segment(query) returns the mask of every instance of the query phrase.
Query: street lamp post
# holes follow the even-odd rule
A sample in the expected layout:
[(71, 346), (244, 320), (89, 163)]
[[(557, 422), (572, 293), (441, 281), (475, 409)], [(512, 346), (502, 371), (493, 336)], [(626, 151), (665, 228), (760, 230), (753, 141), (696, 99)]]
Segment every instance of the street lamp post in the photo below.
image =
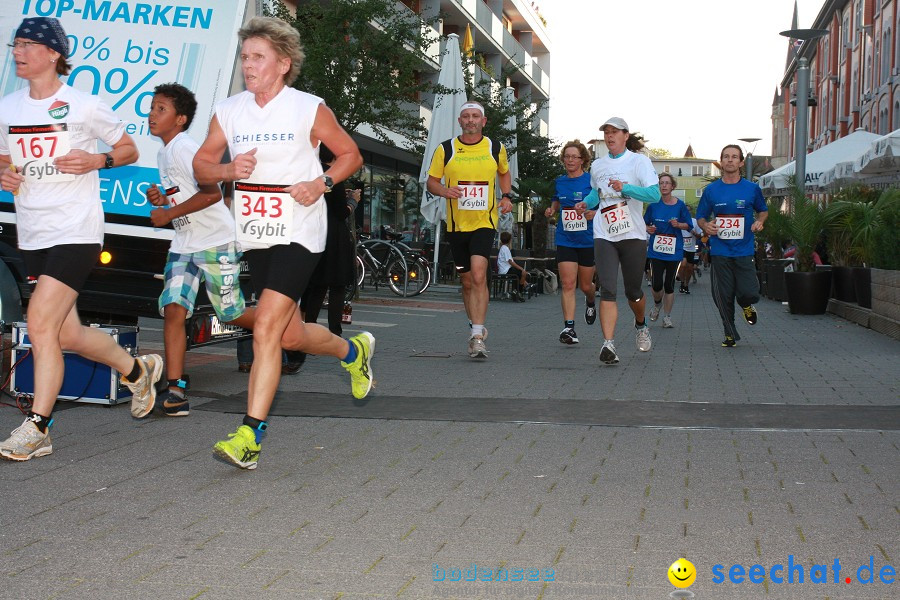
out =
[(745, 138), (739, 138), (739, 141), (741, 141), (748, 145), (753, 144), (752, 148), (748, 150), (746, 158), (746, 171), (747, 179), (752, 182), (753, 180), (753, 152), (755, 151), (756, 143), (762, 139), (760, 138), (749, 137)]
[(793, 39), (803, 40), (804, 44), (798, 52), (796, 116), (795, 123), (795, 185), (805, 192), (806, 174), (806, 157), (808, 142), (808, 111), (809, 89), (809, 66), (808, 59), (802, 53), (806, 42), (828, 35), (829, 31), (825, 29), (794, 29), (780, 32), (780, 35)]

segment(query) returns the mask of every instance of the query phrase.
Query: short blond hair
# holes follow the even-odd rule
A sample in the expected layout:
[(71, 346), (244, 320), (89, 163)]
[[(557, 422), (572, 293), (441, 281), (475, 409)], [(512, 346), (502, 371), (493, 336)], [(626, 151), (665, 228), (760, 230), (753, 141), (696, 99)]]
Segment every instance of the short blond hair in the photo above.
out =
[(290, 69), (284, 75), (284, 81), (286, 85), (291, 86), (299, 75), (305, 56), (298, 31), (287, 23), (279, 19), (271, 17), (254, 17), (243, 27), (237, 32), (242, 43), (251, 38), (256, 38), (268, 41), (279, 55), (289, 58), (291, 65)]

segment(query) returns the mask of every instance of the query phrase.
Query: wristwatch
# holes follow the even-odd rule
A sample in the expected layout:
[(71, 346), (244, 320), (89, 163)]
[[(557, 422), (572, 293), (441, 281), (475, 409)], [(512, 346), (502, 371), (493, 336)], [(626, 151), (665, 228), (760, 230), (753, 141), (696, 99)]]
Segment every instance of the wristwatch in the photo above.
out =
[(334, 185), (333, 179), (329, 176), (326, 174), (324, 174), (321, 176), (324, 181), (325, 185), (325, 191), (327, 192), (331, 192)]
[(112, 155), (109, 153), (104, 153), (105, 158), (104, 169), (109, 169), (114, 167), (114, 161)]
[(512, 201), (513, 199), (514, 198), (512, 193), (507, 192), (502, 194), (502, 198), (506, 198)]

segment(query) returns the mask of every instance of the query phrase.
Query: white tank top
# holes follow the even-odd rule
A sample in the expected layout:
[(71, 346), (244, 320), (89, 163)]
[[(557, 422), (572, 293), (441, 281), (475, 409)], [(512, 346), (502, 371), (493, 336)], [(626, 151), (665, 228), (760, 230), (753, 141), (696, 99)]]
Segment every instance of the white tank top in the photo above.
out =
[[(256, 155), (257, 166), (246, 182), (289, 186), (299, 182), (311, 181), (323, 174), (318, 154), (318, 147), (311, 146), (310, 135), (319, 104), (323, 103), (323, 99), (287, 86), (262, 108), (257, 104), (252, 93), (245, 91), (226, 99), (216, 106), (216, 117), (225, 134), (231, 156), (257, 149)], [(291, 241), (302, 245), (312, 253), (324, 252), (327, 230), (327, 213), (323, 195), (312, 206), (305, 207), (298, 203), (294, 203)], [(244, 250), (253, 248), (244, 244)]]

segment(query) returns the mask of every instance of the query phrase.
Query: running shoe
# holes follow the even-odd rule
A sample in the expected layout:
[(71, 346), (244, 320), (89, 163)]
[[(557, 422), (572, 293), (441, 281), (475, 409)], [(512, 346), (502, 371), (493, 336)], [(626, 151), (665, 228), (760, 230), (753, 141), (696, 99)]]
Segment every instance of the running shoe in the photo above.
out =
[[(482, 338), (485, 342), (486, 341), (488, 337), (488, 330), (486, 326), (482, 326)], [(472, 324), (470, 320), (469, 325), (469, 330), (471, 333)]]
[(591, 325), (596, 321), (597, 314), (597, 310), (596, 305), (586, 305), (584, 316), (586, 324)]
[(722, 346), (727, 348), (734, 347), (736, 346), (736, 342), (734, 338), (731, 336), (726, 335), (725, 338), (721, 344)]
[(579, 343), (577, 335), (574, 329), (575, 328), (565, 327), (560, 334), (559, 339), (561, 343), (571, 345)]
[(305, 352), (299, 351), (285, 351), (286, 361), (282, 363), (282, 374), (286, 375), (295, 374), (299, 372), (305, 362), (307, 355)]
[(649, 316), (650, 321), (656, 321), (658, 318), (660, 313), (660, 309), (659, 305), (654, 304), (650, 311)]
[(189, 416), (189, 403), (186, 397), (177, 394), (168, 389), (156, 398), (156, 407), (167, 416), (177, 417), (178, 416)]
[(642, 327), (636, 328), (636, 341), (637, 349), (642, 352), (646, 352), (650, 351), (652, 344), (649, 328), (646, 324)]
[(261, 445), (257, 443), (254, 431), (248, 425), (242, 425), (233, 433), (229, 434), (228, 439), (217, 442), (214, 447), (214, 456), (218, 459), (243, 469), (253, 470), (257, 468)]
[(665, 328), (673, 328), (674, 326), (671, 317), (667, 315), (668, 316), (664, 316), (663, 321), (662, 327)]
[(52, 444), (49, 431), (42, 433), (33, 421), (26, 419), (23, 424), (12, 431), (10, 437), (0, 444), (0, 456), (5, 459), (15, 461), (25, 461), (35, 457), (45, 456), (52, 453)]
[(469, 339), (468, 346), (468, 353), (471, 358), (487, 358), (487, 352), (483, 336), (474, 336)]
[(618, 363), (619, 359), (616, 353), (614, 345), (612, 341), (604, 341), (604, 343), (599, 356), (601, 362), (610, 365)]
[(373, 385), (373, 374), (371, 366), (371, 359), (375, 349), (375, 338), (368, 332), (363, 332), (350, 338), (349, 340), (357, 349), (357, 358), (350, 364), (341, 361), (341, 365), (350, 373), (353, 396), (358, 399), (366, 398)]
[(689, 288), (684, 288), (682, 291), (682, 293), (690, 295), (691, 292), (690, 292)]
[(746, 307), (742, 307), (743, 316), (747, 323), (752, 326), (756, 324), (758, 319), (758, 314), (754, 306), (751, 305)]
[(152, 354), (142, 356), (135, 359), (140, 363), (142, 373), (136, 382), (129, 382), (123, 374), (120, 378), (120, 382), (132, 392), (131, 413), (135, 418), (144, 418), (152, 412), (155, 404), (156, 394), (155, 384), (159, 381), (163, 368), (163, 360), (159, 355)]

